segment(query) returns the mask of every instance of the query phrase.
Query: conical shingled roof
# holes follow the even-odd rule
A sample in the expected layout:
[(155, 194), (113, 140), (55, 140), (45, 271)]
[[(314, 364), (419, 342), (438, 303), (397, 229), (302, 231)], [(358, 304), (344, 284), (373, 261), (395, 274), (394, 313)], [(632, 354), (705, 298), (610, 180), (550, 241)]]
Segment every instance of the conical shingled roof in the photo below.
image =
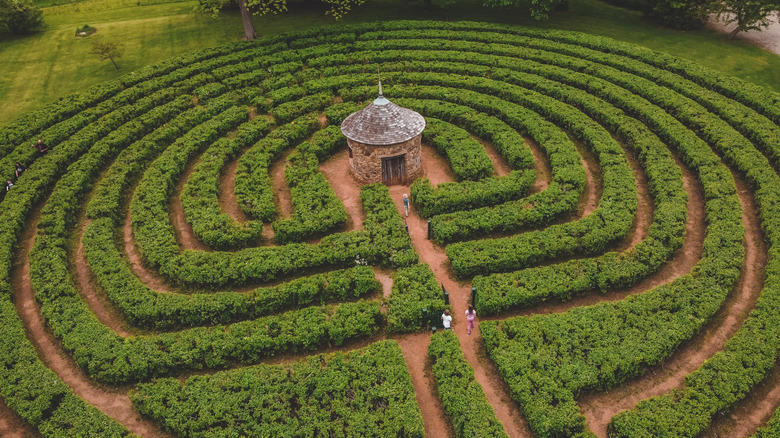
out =
[(404, 142), (417, 136), (422, 132), (426, 124), (425, 119), (417, 112), (397, 105), (382, 96), (380, 87), (380, 95), (367, 107), (348, 116), (341, 125), (341, 131), (349, 139), (360, 143), (379, 146), (390, 145)]

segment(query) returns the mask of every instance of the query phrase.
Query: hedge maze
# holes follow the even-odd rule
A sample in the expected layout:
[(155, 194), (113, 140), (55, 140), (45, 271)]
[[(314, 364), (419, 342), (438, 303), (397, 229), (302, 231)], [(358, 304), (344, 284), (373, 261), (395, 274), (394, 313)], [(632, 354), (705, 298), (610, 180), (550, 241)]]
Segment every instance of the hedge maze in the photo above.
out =
[[(318, 29), (214, 48), (146, 68), (42, 108), (0, 130), (0, 174), (10, 180), (17, 160), (29, 168), (0, 202), (0, 395), (10, 410), (45, 436), (223, 436), (390, 437), (455, 436), (621, 437), (688, 436), (728, 431), (729, 436), (776, 436), (780, 399), (758, 391), (779, 384), (765, 377), (775, 368), (780, 340), (780, 95), (661, 53), (590, 35), (479, 23), (389, 22)], [(376, 184), (357, 188), (359, 200), (344, 201), (321, 166), (333, 160), (348, 163), (340, 122), (375, 98), (378, 67), (386, 97), (427, 117), (422, 143), (447, 161), (453, 180), (436, 184), (423, 177), (408, 186), (415, 223), (401, 216), (399, 191)], [(598, 392), (614, 398), (615, 412), (605, 422), (589, 417), (579, 399)], [(688, 363), (683, 376), (663, 379), (665, 391), (649, 391), (639, 383), (675, 360)], [(83, 395), (98, 390), (123, 400), (142, 421), (131, 420)], [(20, 310), (34, 305), (58, 351), (47, 351), (33, 333), (36, 322)], [(419, 337), (446, 307), (454, 310), (455, 331)], [(463, 311), (472, 297), (480, 320), (477, 336), (466, 338)], [(425, 370), (411, 366), (410, 348), (427, 352), (431, 387), (418, 383)], [(700, 255), (685, 273), (669, 277), (664, 270), (689, 251)], [(762, 419), (732, 424), (725, 420), (748, 401)], [(78, 377), (65, 376), (50, 358), (62, 351)], [(730, 298), (743, 289), (750, 302), (743, 313), (732, 311)], [(698, 343), (716, 345), (700, 359), (686, 360)], [(438, 406), (418, 406), (420, 391), (434, 391)], [(54, 148), (40, 157), (30, 145), (39, 137)], [(429, 410), (442, 411), (451, 429), (439, 429)], [(695, 216), (702, 219), (701, 241), (690, 238)], [(449, 304), (444, 301), (443, 284), (457, 284)], [(511, 170), (500, 173), (491, 151)], [(428, 236), (440, 256), (422, 247)], [(475, 359), (476, 348), (484, 348), (489, 358)], [(636, 399), (620, 398), (624, 388)]]

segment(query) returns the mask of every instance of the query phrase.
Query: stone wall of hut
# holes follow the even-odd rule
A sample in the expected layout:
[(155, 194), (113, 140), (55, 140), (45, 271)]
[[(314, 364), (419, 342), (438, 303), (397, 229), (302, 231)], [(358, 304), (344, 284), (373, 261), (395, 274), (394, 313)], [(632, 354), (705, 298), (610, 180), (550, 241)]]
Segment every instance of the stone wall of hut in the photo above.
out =
[(406, 184), (422, 175), (421, 154), (421, 136), (419, 135), (409, 140), (392, 145), (380, 146), (369, 145), (348, 139), (348, 143), (350, 150), (350, 170), (356, 180), (362, 184), (368, 184), (382, 181), (382, 158), (387, 158), (405, 155)]

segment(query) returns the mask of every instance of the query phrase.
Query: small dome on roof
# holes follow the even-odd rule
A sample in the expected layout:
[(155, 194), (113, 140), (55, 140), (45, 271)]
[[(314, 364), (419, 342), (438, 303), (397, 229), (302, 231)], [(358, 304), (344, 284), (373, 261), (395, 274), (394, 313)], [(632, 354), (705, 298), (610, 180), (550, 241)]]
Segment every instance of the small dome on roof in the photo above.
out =
[(367, 107), (348, 116), (341, 125), (341, 131), (350, 140), (365, 144), (381, 146), (401, 143), (417, 136), (422, 132), (426, 125), (425, 120), (420, 114), (412, 110), (401, 107), (382, 96), (380, 87), (380, 95)]

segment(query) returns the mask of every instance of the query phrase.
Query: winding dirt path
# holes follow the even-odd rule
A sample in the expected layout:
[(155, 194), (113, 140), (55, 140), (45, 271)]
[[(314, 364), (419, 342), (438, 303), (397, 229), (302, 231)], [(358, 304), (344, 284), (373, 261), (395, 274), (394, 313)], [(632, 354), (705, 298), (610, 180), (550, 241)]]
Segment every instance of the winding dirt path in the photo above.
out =
[(537, 143), (528, 137), (524, 137), (525, 143), (531, 151), (534, 159), (534, 168), (536, 172), (536, 180), (531, 190), (532, 193), (540, 192), (548, 187), (552, 177), (551, 165), (548, 158)]
[(225, 167), (221, 176), (219, 183), (219, 191), (218, 200), (220, 209), (238, 222), (245, 222), (249, 221), (246, 215), (240, 207), (234, 191), (235, 185), (235, 175), (239, 160), (234, 159)]
[[(612, 417), (621, 411), (632, 408), (641, 400), (664, 393), (673, 388), (681, 386), (685, 376), (699, 368), (704, 361), (722, 349), (726, 341), (738, 330), (756, 302), (763, 284), (766, 249), (761, 231), (754, 199), (745, 182), (734, 174), (742, 210), (743, 222), (746, 228), (745, 261), (738, 283), (721, 308), (713, 318), (693, 340), (678, 350), (670, 359), (641, 377), (611, 390), (597, 393), (590, 393), (580, 397), (580, 406), (592, 431), (600, 437), (607, 437), (606, 428)], [(704, 226), (697, 226), (702, 231)]]
[[(421, 217), (412, 209), (407, 220), (413, 245), (420, 255), (420, 261), (429, 264), (436, 277), (450, 294), (450, 303), (453, 313), (453, 328), (461, 343), (466, 359), (474, 370), (475, 377), (482, 387), (499, 420), (503, 423), (506, 432), (511, 438), (532, 436), (529, 428), (522, 418), (518, 407), (512, 399), (507, 386), (501, 379), (496, 368), (480, 350), (482, 345), (481, 336), (478, 330), (473, 331), (470, 336), (466, 336), (466, 326), (460, 321), (465, 321), (464, 315), (470, 299), (471, 289), (469, 284), (460, 284), (456, 281), (443, 248), (427, 240), (427, 220)], [(420, 379), (420, 372), (418, 360), (408, 358), (411, 354), (414, 359), (414, 348), (421, 349), (420, 355), (427, 355), (427, 342), (421, 340), (414, 339), (416, 347), (410, 345), (402, 348), (409, 364), (413, 379)], [(430, 384), (415, 383), (419, 404), (429, 403), (426, 398), (439, 400)], [(408, 192), (408, 186), (390, 186), (390, 192), (398, 208), (399, 214), (403, 214), (402, 195)], [(429, 180), (433, 176), (443, 179), (443, 175), (429, 175), (442, 168), (428, 168), (424, 169)], [(426, 433), (434, 432), (438, 429), (431, 429), (426, 422)], [(430, 337), (427, 333), (421, 336)]]
[(77, 236), (78, 242), (75, 254), (71, 253), (69, 257), (71, 266), (71, 273), (75, 267), (76, 279), (75, 285), (84, 300), (89, 306), (100, 322), (110, 328), (122, 337), (127, 337), (131, 335), (131, 331), (128, 326), (121, 312), (115, 308), (103, 291), (97, 292), (101, 289), (96, 283), (97, 281), (91, 271), (85, 256), (83, 240), (83, 234), (87, 227), (91, 224), (92, 220), (86, 219), (81, 222), (75, 231)]
[(148, 287), (153, 290), (167, 292), (172, 292), (173, 290), (162, 277), (155, 273), (144, 265), (141, 255), (137, 248), (133, 237), (132, 228), (132, 220), (129, 208), (125, 218), (123, 229), (124, 250), (131, 269), (134, 275)]
[(38, 438), (42, 437), (38, 430), (20, 417), (17, 413), (10, 409), (0, 396), (0, 437), (7, 438)]
[(101, 411), (117, 421), (133, 433), (145, 437), (166, 437), (170, 436), (152, 422), (141, 417), (133, 408), (130, 400), (126, 393), (98, 385), (91, 380), (61, 347), (58, 341), (50, 331), (46, 329), (40, 308), (35, 299), (29, 275), (30, 267), (28, 257), (34, 241), (40, 214), (40, 208), (28, 221), (19, 247), (14, 258), (14, 267), (12, 271), (11, 284), (14, 291), (14, 303), (27, 332), (27, 337), (35, 347), (41, 360), (69, 386), (75, 394), (91, 405), (99, 407)]
[(631, 168), (636, 182), (635, 187), (637, 191), (638, 199), (637, 210), (633, 227), (628, 235), (615, 250), (621, 252), (626, 251), (634, 247), (647, 237), (654, 213), (655, 207), (650, 193), (646, 175), (640, 164), (632, 153), (626, 153), (627, 162)]
[(348, 151), (345, 149), (321, 164), (319, 168), (334, 191), (346, 209), (348, 217), (346, 230), (362, 229), (365, 216), (360, 199), (360, 187), (354, 183), (349, 171), (349, 160)]
[(186, 220), (186, 216), (181, 203), (181, 193), (186, 182), (194, 171), (195, 165), (199, 161), (200, 155), (197, 160), (193, 160), (188, 164), (185, 172), (177, 183), (175, 189), (174, 193), (169, 200), (169, 215), (172, 226), (174, 229), (177, 243), (182, 250), (194, 250), (211, 251), (195, 234), (191, 226)]

